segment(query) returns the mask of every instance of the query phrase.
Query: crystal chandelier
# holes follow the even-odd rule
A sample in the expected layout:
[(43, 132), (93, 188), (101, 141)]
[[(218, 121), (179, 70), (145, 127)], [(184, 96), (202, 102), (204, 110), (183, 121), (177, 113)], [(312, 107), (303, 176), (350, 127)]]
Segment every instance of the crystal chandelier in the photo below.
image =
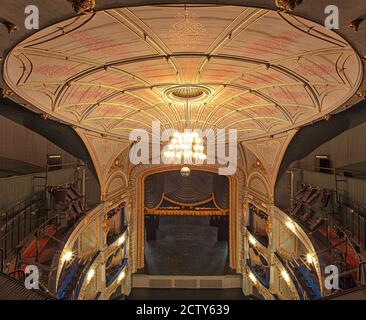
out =
[[(185, 129), (183, 132), (175, 131), (173, 137), (165, 148), (164, 156), (168, 161), (169, 163), (184, 164), (202, 164), (207, 158), (204, 147), (203, 140), (197, 132), (188, 129), (189, 125), (189, 112), (190, 100), (195, 100), (197, 97), (202, 95), (202, 89), (193, 88), (189, 86), (185, 87), (173, 92), (173, 96), (185, 99)], [(190, 168), (186, 166), (183, 166), (180, 172), (182, 176), (187, 177), (190, 173)]]
[(203, 139), (199, 137), (198, 132), (191, 132), (187, 130), (183, 133), (175, 132), (167, 147), (167, 151), (164, 152), (164, 156), (172, 162), (178, 163), (191, 164), (193, 159), (195, 163), (196, 162), (201, 162), (207, 159), (207, 155), (204, 153), (205, 149), (203, 143)]

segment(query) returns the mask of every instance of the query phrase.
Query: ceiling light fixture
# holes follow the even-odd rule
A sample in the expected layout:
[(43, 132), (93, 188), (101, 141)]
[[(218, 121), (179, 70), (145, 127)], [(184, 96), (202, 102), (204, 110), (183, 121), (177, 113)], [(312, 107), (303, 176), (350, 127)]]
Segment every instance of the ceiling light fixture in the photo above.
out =
[[(192, 101), (196, 101), (200, 96), (205, 96), (205, 91), (200, 87), (192, 87), (188, 85), (186, 86), (170, 88), (166, 93), (167, 97), (181, 100), (185, 102), (184, 108), (185, 114), (185, 129), (183, 132), (175, 131), (171, 139), (164, 152), (164, 156), (168, 161), (169, 163), (184, 164), (201, 164), (207, 159), (207, 155), (206, 155), (202, 137), (197, 132), (188, 129), (189, 125), (189, 108)], [(182, 176), (187, 177), (190, 173), (190, 169), (185, 165), (180, 171)]]
[(181, 175), (184, 177), (188, 177), (190, 174), (190, 168), (185, 166), (180, 170)]
[(192, 164), (192, 159), (195, 161), (199, 161), (206, 160), (207, 156), (204, 151), (203, 140), (199, 136), (197, 132), (192, 132), (186, 131), (183, 133), (175, 132), (170, 142), (167, 146), (167, 151), (164, 152), (164, 156), (169, 159), (173, 162), (187, 164)]

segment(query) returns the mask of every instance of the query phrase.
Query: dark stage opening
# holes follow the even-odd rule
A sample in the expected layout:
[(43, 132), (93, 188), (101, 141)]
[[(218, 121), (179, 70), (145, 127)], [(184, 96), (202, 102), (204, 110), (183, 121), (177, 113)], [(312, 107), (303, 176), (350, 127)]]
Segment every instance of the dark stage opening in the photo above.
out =
[(229, 272), (228, 262), (229, 258), (229, 182), (227, 178), (213, 173), (194, 171), (187, 177), (182, 177), (178, 171), (155, 174), (146, 178), (145, 183), (145, 273), (153, 275), (223, 275)]

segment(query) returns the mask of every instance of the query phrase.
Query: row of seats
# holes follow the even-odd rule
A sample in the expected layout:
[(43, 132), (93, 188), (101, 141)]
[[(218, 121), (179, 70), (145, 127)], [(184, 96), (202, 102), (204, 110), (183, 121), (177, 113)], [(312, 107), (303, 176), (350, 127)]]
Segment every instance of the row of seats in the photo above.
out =
[(70, 299), (72, 295), (73, 291), (76, 286), (85, 265), (85, 263), (80, 259), (81, 260), (76, 260), (71, 263), (71, 265), (64, 269), (61, 276), (61, 283), (58, 290), (57, 291), (56, 298), (60, 300)]

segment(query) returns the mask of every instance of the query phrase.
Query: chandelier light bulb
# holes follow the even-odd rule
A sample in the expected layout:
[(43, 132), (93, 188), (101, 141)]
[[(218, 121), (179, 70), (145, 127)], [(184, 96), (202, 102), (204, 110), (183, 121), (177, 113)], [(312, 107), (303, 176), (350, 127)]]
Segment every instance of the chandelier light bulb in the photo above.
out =
[(182, 170), (181, 168), (180, 172), (183, 177), (188, 177), (190, 174), (190, 169), (187, 167), (182, 167)]
[(167, 146), (167, 150), (163, 154), (164, 157), (176, 163), (181, 163), (183, 157), (183, 163), (192, 164), (192, 158), (196, 160), (207, 160), (207, 156), (205, 153), (205, 148), (202, 140), (197, 132), (186, 131), (182, 133), (178, 132), (174, 132), (173, 136), (170, 142)]

